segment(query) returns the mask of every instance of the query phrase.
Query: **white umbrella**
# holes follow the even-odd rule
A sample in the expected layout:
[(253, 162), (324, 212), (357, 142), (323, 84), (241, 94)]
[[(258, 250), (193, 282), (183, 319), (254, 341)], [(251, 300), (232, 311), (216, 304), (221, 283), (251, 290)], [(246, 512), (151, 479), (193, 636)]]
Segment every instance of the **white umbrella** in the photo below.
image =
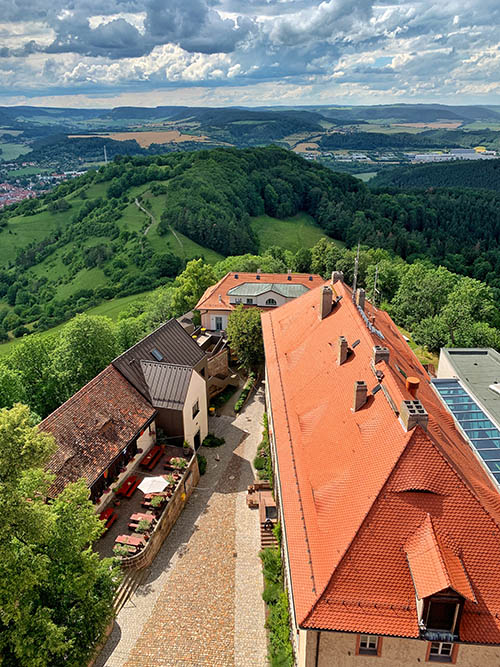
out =
[(154, 477), (145, 477), (139, 485), (138, 487), (142, 492), (146, 494), (153, 493), (157, 493), (162, 491), (168, 486), (168, 482), (164, 477), (160, 476)]

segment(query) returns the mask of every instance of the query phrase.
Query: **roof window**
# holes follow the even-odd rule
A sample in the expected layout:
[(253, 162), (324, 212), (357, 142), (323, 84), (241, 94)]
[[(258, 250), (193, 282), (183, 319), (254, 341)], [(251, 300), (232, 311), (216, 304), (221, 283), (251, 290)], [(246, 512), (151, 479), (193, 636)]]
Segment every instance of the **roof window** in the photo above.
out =
[(164, 357), (163, 356), (160, 351), (156, 348), (153, 348), (151, 351), (151, 355), (158, 361), (162, 361)]

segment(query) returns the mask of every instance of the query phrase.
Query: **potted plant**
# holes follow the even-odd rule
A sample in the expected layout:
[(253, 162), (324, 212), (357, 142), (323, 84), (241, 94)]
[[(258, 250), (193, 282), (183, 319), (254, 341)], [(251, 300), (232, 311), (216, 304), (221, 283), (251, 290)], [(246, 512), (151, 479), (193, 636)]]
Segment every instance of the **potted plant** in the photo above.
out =
[(120, 558), (124, 558), (128, 556), (129, 556), (129, 551), (125, 545), (118, 544), (114, 546), (113, 551), (115, 557)]
[(149, 532), (151, 525), (151, 524), (148, 520), (144, 519), (143, 519), (139, 521), (137, 526), (135, 530), (139, 533), (144, 535), (144, 536), (147, 540), (149, 537)]
[(173, 457), (170, 462), (171, 466), (180, 470), (184, 470), (188, 466), (188, 462), (184, 458), (180, 457)]
[(168, 474), (166, 477), (166, 481), (168, 482), (169, 486), (175, 487), (176, 483), (176, 480), (173, 474)]
[(184, 439), (183, 446), (183, 452), (184, 456), (191, 456), (193, 451), (193, 449), (189, 443), (185, 440)]

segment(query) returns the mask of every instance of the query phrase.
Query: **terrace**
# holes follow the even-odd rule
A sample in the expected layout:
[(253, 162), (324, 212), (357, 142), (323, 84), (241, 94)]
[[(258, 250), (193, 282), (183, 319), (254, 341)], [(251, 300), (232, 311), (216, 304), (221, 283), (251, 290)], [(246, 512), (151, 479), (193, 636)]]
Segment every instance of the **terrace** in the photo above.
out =
[[(114, 549), (116, 544), (122, 544), (122, 563), (144, 551), (149, 544), (152, 534), (163, 521), (171, 504), (175, 504), (180, 512), (183, 504), (179, 499), (184, 500), (186, 496), (186, 485), (196, 461), (192, 451), (186, 456), (182, 447), (155, 444), (146, 452), (138, 452), (113, 486), (111, 493), (104, 503), (100, 503), (97, 510), (108, 528), (95, 546), (102, 557), (109, 557), (115, 555)], [(168, 484), (161, 492), (146, 494), (139, 487), (143, 480), (163, 477)], [(177, 517), (178, 511), (173, 519), (172, 526)], [(139, 532), (138, 528), (143, 529), (144, 533)], [(160, 500), (152, 501), (155, 496)]]

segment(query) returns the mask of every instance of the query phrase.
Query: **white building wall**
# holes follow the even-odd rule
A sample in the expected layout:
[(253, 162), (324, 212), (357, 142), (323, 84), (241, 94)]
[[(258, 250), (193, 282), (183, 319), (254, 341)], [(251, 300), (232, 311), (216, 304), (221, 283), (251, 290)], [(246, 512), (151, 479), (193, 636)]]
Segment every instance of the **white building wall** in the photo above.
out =
[[(200, 442), (202, 442), (208, 433), (208, 411), (206, 382), (197, 372), (193, 370), (183, 409), (183, 415), (184, 437), (189, 444), (194, 447), (194, 437), (198, 430), (200, 431)], [(193, 407), (197, 400), (200, 408), (194, 419), (192, 415)]]
[(137, 438), (137, 447), (140, 448), (145, 452), (149, 450), (151, 446), (155, 444), (156, 440), (156, 425), (154, 421), (147, 427), (146, 427), (142, 435)]

